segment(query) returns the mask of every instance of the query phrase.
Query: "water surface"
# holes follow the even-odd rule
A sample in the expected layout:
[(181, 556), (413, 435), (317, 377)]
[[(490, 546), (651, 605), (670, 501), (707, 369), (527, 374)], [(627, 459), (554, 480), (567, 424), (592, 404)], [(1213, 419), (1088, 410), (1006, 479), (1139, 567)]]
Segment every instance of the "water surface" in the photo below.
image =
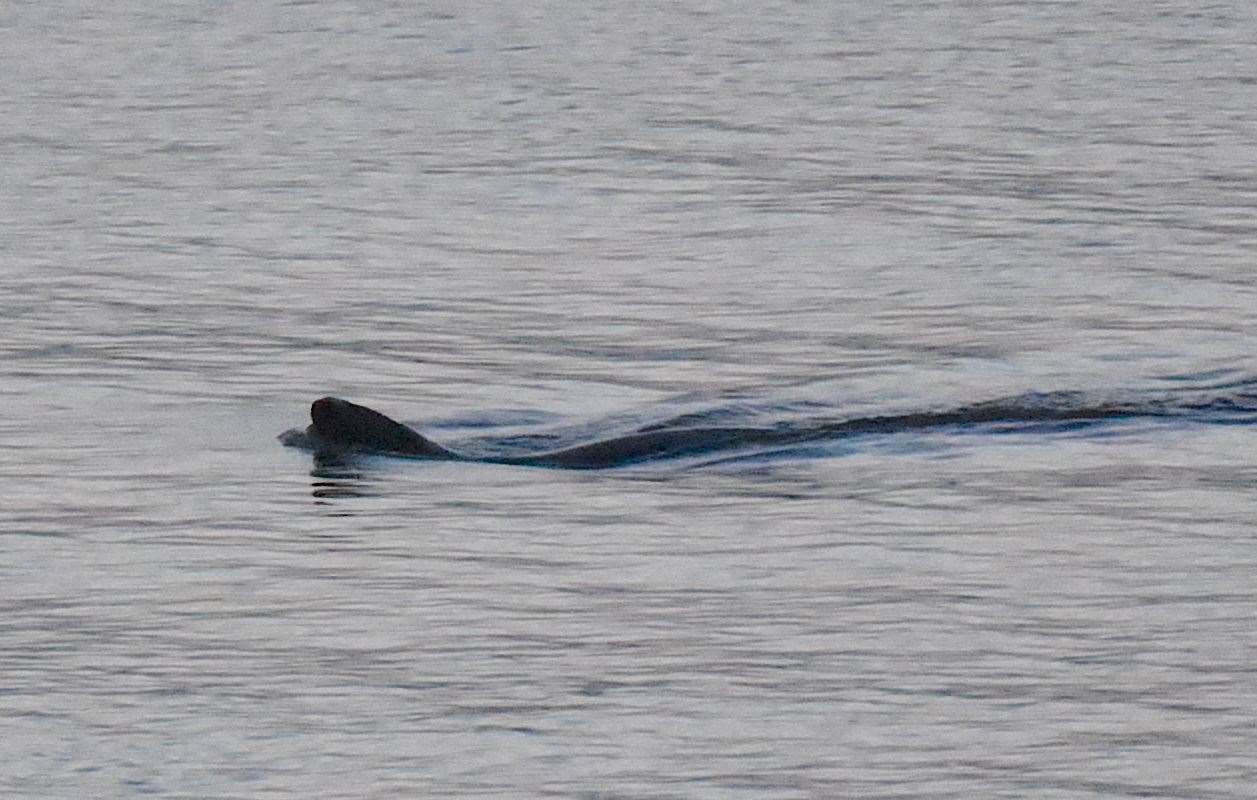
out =
[(1244, 395), (1255, 381), (1256, 24), (1250, 7), (1112, 3), (800, 3), (747, 10), (735, 4), (372, 7), (332, 2), (253, 5), (11, 4), (0, 12), (0, 309), (0, 480), (0, 794), (17, 797), (837, 797), (1248, 798), (1256, 779), (1255, 427), (1178, 417), (1049, 430), (932, 429), (850, 439), (749, 458), (681, 459), (595, 473), (366, 459), (330, 474), (273, 439), (328, 393), (367, 403), (480, 452), (589, 440), (680, 417), (750, 425), (934, 411), (1031, 393)]

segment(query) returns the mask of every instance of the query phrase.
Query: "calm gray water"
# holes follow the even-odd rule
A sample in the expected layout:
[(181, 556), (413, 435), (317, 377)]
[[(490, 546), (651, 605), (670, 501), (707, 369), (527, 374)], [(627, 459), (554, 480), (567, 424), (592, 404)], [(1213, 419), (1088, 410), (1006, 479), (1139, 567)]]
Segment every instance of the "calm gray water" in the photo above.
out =
[(661, 461), (594, 473), (367, 458), (330, 472), (274, 440), (325, 393), (373, 405), (448, 443), (483, 453), (584, 441), (677, 417), (753, 425), (942, 409), (1030, 392), (1187, 394), (1222, 408), (1257, 398), (1257, 18), (1248, 3), (1031, 2), (730, 4), (519, 3), (475, 11), (460, 3), (7, 3), (0, 15), (0, 793), (3, 797), (1251, 798), (1257, 776), (1257, 424), (1206, 416), (1013, 430), (956, 425), (750, 455)]

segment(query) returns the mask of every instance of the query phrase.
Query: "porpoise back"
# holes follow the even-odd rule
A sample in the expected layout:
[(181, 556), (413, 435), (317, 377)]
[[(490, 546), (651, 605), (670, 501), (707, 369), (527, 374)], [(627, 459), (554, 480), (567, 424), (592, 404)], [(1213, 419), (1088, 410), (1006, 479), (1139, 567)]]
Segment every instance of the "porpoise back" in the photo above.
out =
[(333, 397), (324, 397), (314, 402), (311, 407), (312, 431), (322, 440), (342, 448), (441, 459), (456, 459), (461, 457), (427, 439), (412, 429), (372, 409)]

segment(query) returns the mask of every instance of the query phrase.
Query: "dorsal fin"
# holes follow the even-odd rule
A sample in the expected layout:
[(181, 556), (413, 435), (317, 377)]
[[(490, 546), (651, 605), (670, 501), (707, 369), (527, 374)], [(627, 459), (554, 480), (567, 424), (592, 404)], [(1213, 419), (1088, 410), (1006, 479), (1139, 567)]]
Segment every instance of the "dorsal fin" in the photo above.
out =
[(333, 397), (323, 397), (311, 405), (311, 417), (315, 431), (321, 438), (338, 445), (379, 452), (440, 458), (459, 458), (456, 454), (430, 441), (412, 429), (372, 409)]

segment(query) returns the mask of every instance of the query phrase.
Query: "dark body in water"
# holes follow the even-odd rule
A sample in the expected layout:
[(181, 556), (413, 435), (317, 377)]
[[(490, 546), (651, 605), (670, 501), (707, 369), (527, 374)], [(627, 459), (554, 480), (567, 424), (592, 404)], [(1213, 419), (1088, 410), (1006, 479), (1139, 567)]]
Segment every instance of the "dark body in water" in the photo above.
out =
[(1173, 417), (1207, 409), (1215, 404), (1174, 402), (1167, 400), (1095, 403), (1079, 392), (1060, 392), (1030, 395), (969, 405), (951, 410), (818, 421), (779, 427), (652, 427), (618, 437), (549, 452), (514, 456), (475, 458), (445, 448), (408, 427), (372, 409), (330, 396), (315, 401), (311, 408), (312, 423), (305, 430), (293, 429), (278, 437), (286, 445), (312, 450), (318, 455), (335, 457), (356, 452), (374, 453), (419, 459), (467, 461), (574, 469), (597, 469), (619, 467), (643, 461), (745, 448), (785, 446), (865, 434), (886, 434), (953, 426), (976, 425), (1010, 426), (1015, 429), (1037, 425), (1084, 424), (1131, 417)]
[(761, 444), (783, 444), (803, 440), (772, 429), (742, 428), (688, 428), (647, 431), (546, 453), (490, 458), (475, 458), (452, 451), (428, 439), (412, 429), (372, 409), (337, 398), (325, 397), (314, 402), (311, 407), (312, 424), (305, 430), (289, 430), (279, 437), (284, 444), (312, 450), (317, 454), (334, 455), (356, 452), (376, 453), (420, 459), (474, 461), (503, 464), (580, 469), (610, 468), (646, 460)]

